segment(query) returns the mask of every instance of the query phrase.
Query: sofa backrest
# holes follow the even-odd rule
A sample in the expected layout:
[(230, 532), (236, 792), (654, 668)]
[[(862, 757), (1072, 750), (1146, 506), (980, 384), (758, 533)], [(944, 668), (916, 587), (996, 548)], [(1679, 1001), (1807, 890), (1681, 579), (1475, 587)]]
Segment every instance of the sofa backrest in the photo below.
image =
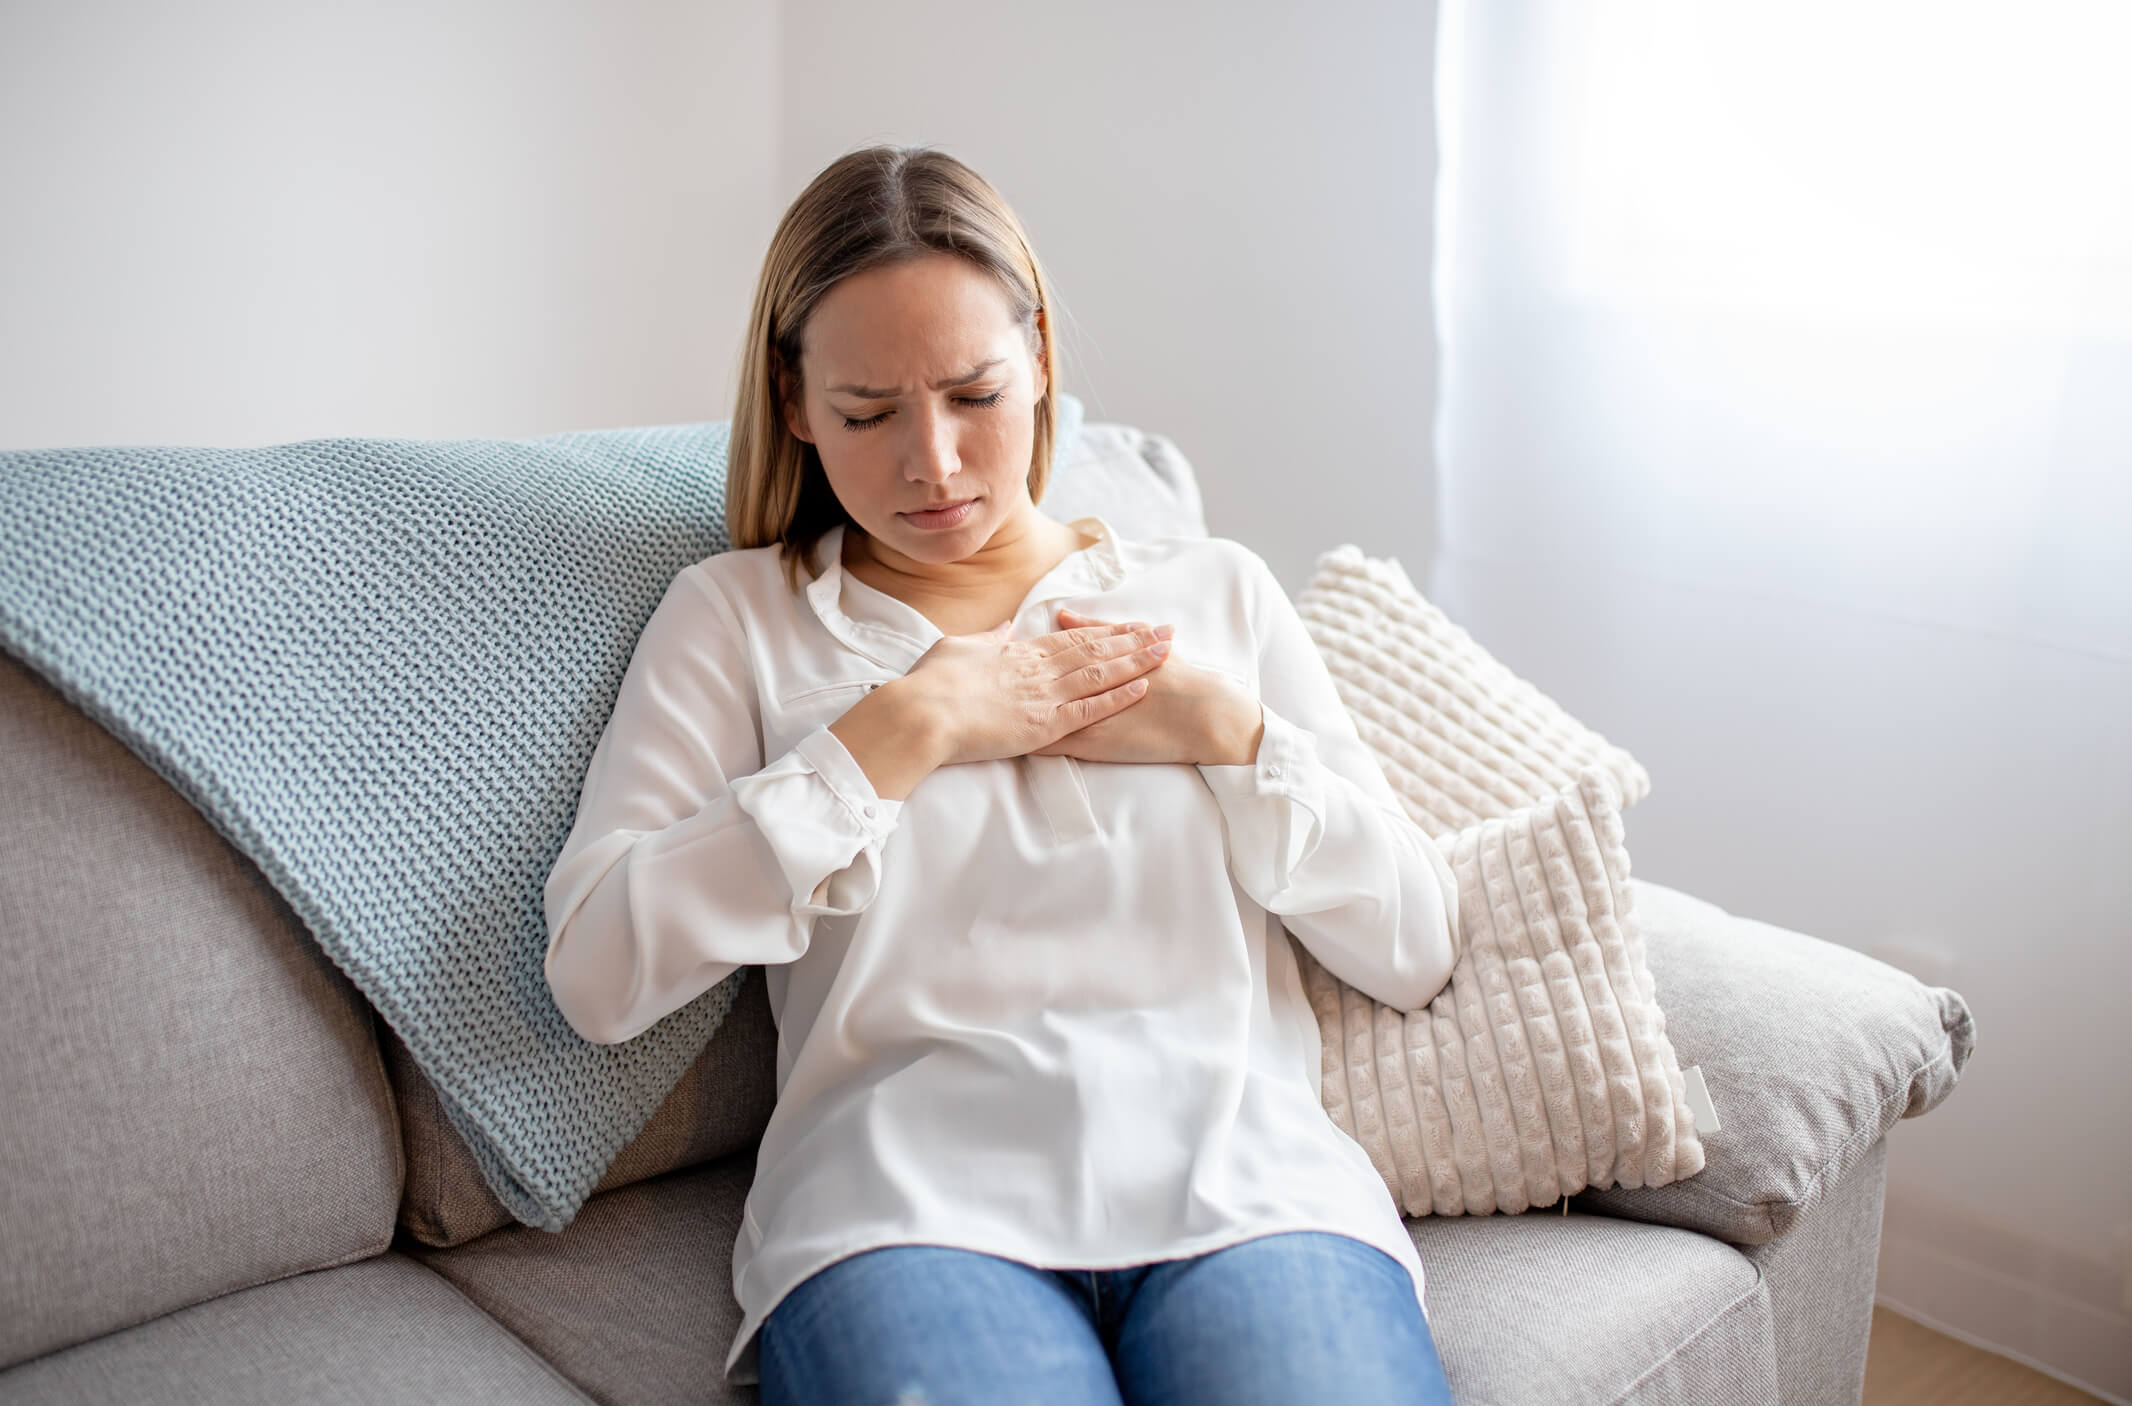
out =
[(403, 1177), (401, 1141), (368, 1007), (256, 869), (153, 771), (13, 656), (0, 655), (0, 1071), (0, 1368), (243, 1287), (378, 1254), (389, 1245)]

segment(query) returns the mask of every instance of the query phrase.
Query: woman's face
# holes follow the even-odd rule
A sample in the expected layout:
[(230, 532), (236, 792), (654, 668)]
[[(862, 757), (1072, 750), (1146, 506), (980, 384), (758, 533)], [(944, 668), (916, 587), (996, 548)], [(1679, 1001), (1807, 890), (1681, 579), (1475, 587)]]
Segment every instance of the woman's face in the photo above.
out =
[[(1034, 409), (1046, 386), (1030, 337), (1014, 319), (1007, 295), (993, 277), (966, 259), (934, 252), (849, 276), (823, 296), (802, 333), (800, 392), (785, 404), (787, 422), (796, 436), (815, 445), (830, 485), (844, 508), (877, 546), (926, 564), (960, 561), (984, 546), (1001, 527), (1034, 510), (1026, 490), (1035, 433)], [(947, 520), (914, 518), (928, 506), (965, 502), (969, 505)]]

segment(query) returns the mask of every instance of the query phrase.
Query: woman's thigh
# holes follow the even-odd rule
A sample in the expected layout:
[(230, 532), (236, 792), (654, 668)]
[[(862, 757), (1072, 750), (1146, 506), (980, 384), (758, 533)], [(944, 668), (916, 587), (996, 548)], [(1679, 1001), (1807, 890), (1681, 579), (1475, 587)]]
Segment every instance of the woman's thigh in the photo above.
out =
[(861, 1252), (813, 1274), (778, 1303), (761, 1328), (759, 1367), (762, 1406), (813, 1406), (817, 1402), (859, 1406), (990, 1406), (1009, 1401), (1064, 1406), (1121, 1406), (1115, 1379), (1087, 1302), (1053, 1273), (1000, 1257), (942, 1246), (900, 1245)]
[(1183, 1406), (1188, 1403), (1252, 1406), (1322, 1401), (1450, 1406), (1452, 1398), (1408, 1271), (1388, 1254), (1359, 1240), (1327, 1233), (1303, 1232), (1266, 1236), (1201, 1256), (1154, 1265), (1139, 1283), (1118, 1327), (1111, 1355), (1123, 1396), (1133, 1406)]

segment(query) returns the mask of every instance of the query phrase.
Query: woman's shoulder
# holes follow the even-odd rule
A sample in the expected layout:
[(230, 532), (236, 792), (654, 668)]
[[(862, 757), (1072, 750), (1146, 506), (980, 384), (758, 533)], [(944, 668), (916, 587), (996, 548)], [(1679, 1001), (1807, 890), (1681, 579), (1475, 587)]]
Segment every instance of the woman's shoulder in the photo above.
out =
[(753, 614), (777, 604), (791, 594), (783, 570), (780, 544), (773, 543), (753, 548), (732, 549), (712, 554), (686, 566), (675, 578), (678, 585), (684, 578), (696, 587), (715, 593), (740, 614)]
[(1179, 572), (1199, 582), (1224, 582), (1255, 591), (1272, 572), (1258, 552), (1235, 539), (1211, 536), (1163, 536), (1121, 539), (1121, 549), (1128, 567), (1134, 571), (1151, 568)]
[(795, 598), (787, 588), (774, 545), (715, 553), (684, 565), (669, 579), (646, 624), (645, 631), (659, 638), (688, 639), (715, 620), (723, 633), (737, 639), (753, 636), (763, 630), (765, 622), (790, 609)]
[(1120, 549), (1130, 562), (1149, 565), (1181, 561), (1204, 566), (1217, 566), (1239, 572), (1256, 570), (1264, 563), (1255, 551), (1234, 539), (1209, 535), (1173, 535), (1131, 536), (1119, 534)]

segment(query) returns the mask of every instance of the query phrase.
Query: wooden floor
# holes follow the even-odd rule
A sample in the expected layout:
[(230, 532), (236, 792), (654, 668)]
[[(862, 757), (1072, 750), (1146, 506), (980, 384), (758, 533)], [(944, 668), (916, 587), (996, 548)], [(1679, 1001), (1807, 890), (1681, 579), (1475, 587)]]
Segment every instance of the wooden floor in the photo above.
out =
[(1862, 1406), (2090, 1406), (2100, 1399), (2020, 1364), (1935, 1331), (1879, 1305), (1874, 1307)]

